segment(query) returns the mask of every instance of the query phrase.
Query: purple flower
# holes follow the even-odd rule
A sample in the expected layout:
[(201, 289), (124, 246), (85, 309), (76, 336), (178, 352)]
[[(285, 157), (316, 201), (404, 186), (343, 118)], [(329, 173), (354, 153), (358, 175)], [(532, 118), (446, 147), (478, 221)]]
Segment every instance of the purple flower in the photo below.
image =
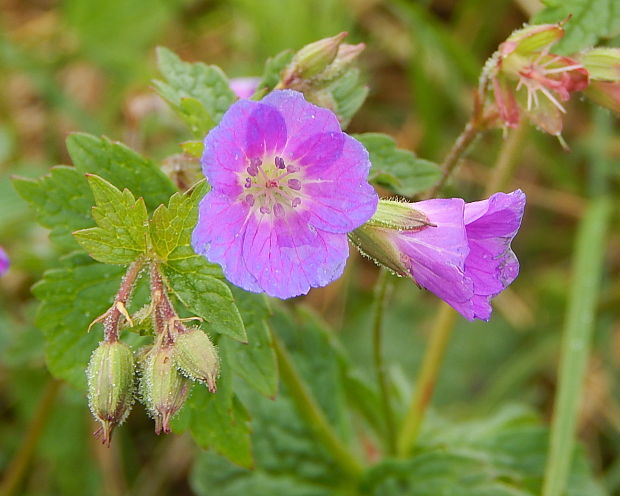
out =
[(348, 255), (347, 233), (368, 221), (377, 208), (378, 196), (367, 181), (370, 164), (367, 151), (359, 142), (341, 131), (337, 118), (331, 111), (309, 104), (298, 91), (284, 90), (272, 92), (260, 102), (240, 100), (229, 109), (218, 126), (207, 135), (202, 159), (203, 171), (213, 189), (201, 200), (198, 222), (193, 233), (192, 244), (196, 252), (221, 265), (226, 276), (233, 283), (249, 291), (262, 292), (281, 298), (287, 298), (307, 293), (311, 287), (325, 286), (341, 275)]
[[(408, 204), (415, 215), (411, 218), (420, 219), (420, 212), (426, 218), (413, 229), (403, 230), (387, 228), (372, 222), (355, 231), (351, 237), (362, 251), (393, 270), (400, 275), (412, 277), (418, 285), (432, 292), (449, 304), (469, 320), (479, 319), (488, 320), (492, 310), (489, 301), (507, 287), (518, 275), (519, 265), (510, 245), (520, 226), (525, 204), (525, 195), (520, 189), (509, 194), (497, 193), (486, 200), (466, 204), (462, 199), (435, 199)], [(403, 204), (396, 204), (402, 209)]]
[(229, 80), (229, 84), (231, 89), (235, 94), (238, 98), (243, 99), (250, 98), (255, 92), (258, 88), (261, 78), (257, 77), (241, 77)]
[(10, 261), (8, 256), (2, 247), (0, 247), (0, 275), (3, 275), (8, 269), (10, 265)]

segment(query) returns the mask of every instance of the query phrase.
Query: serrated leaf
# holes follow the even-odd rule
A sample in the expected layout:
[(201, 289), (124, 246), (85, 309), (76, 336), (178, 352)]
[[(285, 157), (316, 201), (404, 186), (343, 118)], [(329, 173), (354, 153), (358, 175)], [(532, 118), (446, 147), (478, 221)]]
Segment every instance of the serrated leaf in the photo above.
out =
[(269, 315), (269, 310), (264, 296), (247, 293), (234, 287), (233, 294), (241, 312), (247, 333), (247, 345), (227, 339), (220, 340), (221, 353), (226, 354), (232, 370), (258, 392), (267, 397), (272, 398), (278, 393), (278, 369), (270, 330), (267, 324), (267, 319)]
[(390, 189), (396, 193), (406, 196), (412, 196), (431, 187), (439, 178), (441, 174), (440, 168), (435, 164), (429, 161), (417, 158), (411, 151), (397, 148), (395, 142), (390, 136), (377, 133), (366, 133), (353, 136), (366, 147), (369, 152), (372, 165), (369, 180)]
[(168, 205), (160, 205), (153, 214), (149, 227), (153, 248), (158, 257), (163, 261), (167, 261), (169, 256), (179, 247), (189, 246), (191, 238), (191, 233), (197, 221), (197, 205), (208, 189), (208, 185), (203, 181), (186, 194), (176, 193), (171, 197)]
[(148, 209), (153, 210), (161, 204), (167, 203), (169, 198), (176, 190), (172, 183), (155, 163), (143, 157), (123, 144), (110, 141), (106, 138), (101, 138), (83, 133), (77, 133), (69, 136), (67, 140), (67, 148), (76, 169), (84, 174), (96, 174), (120, 189), (127, 188), (137, 197), (142, 197)]
[(565, 26), (566, 34), (560, 42), (554, 46), (553, 51), (562, 54), (571, 54), (593, 45), (601, 38), (609, 38), (620, 34), (620, 0), (542, 0), (546, 7), (533, 18), (533, 23), (557, 23), (565, 20), (571, 15), (570, 19)]
[(230, 88), (225, 74), (217, 66), (209, 66), (200, 62), (195, 63), (183, 62), (174, 52), (162, 47), (158, 47), (157, 54), (159, 70), (165, 78), (167, 82), (153, 81), (158, 92), (179, 114), (187, 123), (196, 136), (203, 137), (211, 128), (217, 124), (226, 110), (237, 99)]
[(252, 453), (247, 413), (233, 392), (231, 374), (225, 359), (221, 360), (222, 371), (217, 385), (218, 389), (216, 393), (209, 393), (206, 387), (202, 385), (195, 386), (178, 419), (174, 419), (173, 426), (175, 431), (189, 430), (196, 443), (204, 449), (212, 449), (224, 456), (234, 463), (243, 467), (251, 468), (254, 464)]
[(243, 342), (248, 340), (242, 319), (230, 289), (226, 283), (210, 274), (212, 267), (203, 257), (194, 257), (183, 262), (162, 264), (162, 268), (168, 284), (175, 295), (192, 313), (205, 319), (208, 324), (208, 329)]
[(92, 210), (93, 218), (98, 226), (74, 232), (74, 236), (80, 244), (89, 254), (94, 259), (103, 263), (114, 264), (128, 264), (146, 252), (147, 224), (148, 217), (143, 198), (136, 200), (130, 191), (126, 189), (122, 192), (107, 181), (98, 176), (88, 175), (88, 181), (95, 198), (96, 205)]
[(13, 179), (13, 184), (19, 195), (33, 207), (37, 215), (37, 220), (44, 226), (51, 229), (50, 239), (64, 249), (76, 249), (78, 245), (72, 235), (73, 231), (94, 225), (90, 212), (91, 208), (94, 202), (93, 196), (82, 173), (72, 167), (62, 166), (56, 166), (51, 169), (50, 173), (38, 179), (34, 180), (17, 177)]
[(291, 50), (286, 50), (270, 58), (266, 61), (261, 80), (258, 86), (258, 89), (267, 92), (275, 88), (280, 80), (280, 75), (283, 70), (290, 62), (294, 56), (294, 52)]

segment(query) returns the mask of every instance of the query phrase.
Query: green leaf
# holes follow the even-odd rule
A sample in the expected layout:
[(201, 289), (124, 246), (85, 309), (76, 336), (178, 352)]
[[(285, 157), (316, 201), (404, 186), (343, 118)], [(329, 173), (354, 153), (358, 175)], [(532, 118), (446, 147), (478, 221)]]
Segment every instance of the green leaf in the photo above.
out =
[(176, 193), (171, 197), (168, 205), (160, 205), (153, 214), (149, 227), (153, 248), (158, 257), (163, 261), (167, 261), (169, 257), (174, 258), (174, 253), (177, 248), (189, 246), (191, 239), (191, 233), (197, 221), (197, 204), (209, 188), (204, 180), (186, 194)]
[(571, 54), (593, 45), (601, 38), (610, 38), (620, 34), (620, 0), (542, 0), (546, 7), (533, 18), (533, 23), (555, 23), (563, 21), (572, 16), (565, 26), (566, 33), (563, 39), (553, 48), (554, 53)]
[(193, 313), (205, 319), (208, 324), (208, 329), (245, 343), (247, 339), (244, 324), (230, 289), (226, 283), (214, 276), (215, 268), (200, 256), (195, 256), (180, 262), (163, 264), (162, 269), (170, 288), (178, 299)]
[(347, 127), (350, 121), (364, 102), (368, 94), (368, 88), (361, 80), (359, 69), (351, 69), (346, 71), (343, 75), (327, 86), (326, 90), (331, 96), (335, 104), (335, 112), (338, 117), (343, 129)]
[(195, 63), (183, 62), (174, 52), (162, 47), (158, 47), (157, 54), (159, 70), (168, 82), (154, 81), (155, 86), (160, 95), (174, 108), (190, 127), (191, 131), (198, 137), (202, 137), (213, 127), (218, 123), (224, 113), (236, 98), (229, 86), (228, 81), (224, 73), (217, 66), (209, 66), (201, 62)]
[(250, 438), (247, 413), (232, 391), (232, 377), (225, 359), (221, 360), (222, 371), (218, 383), (218, 389), (216, 393), (209, 393), (205, 385), (196, 385), (178, 418), (174, 420), (173, 426), (176, 431), (189, 430), (196, 443), (205, 449), (213, 449), (234, 463), (243, 467), (250, 468), (254, 466)]
[(46, 271), (42, 279), (33, 288), (33, 293), (41, 302), (36, 318), (36, 324), (45, 334), (47, 364), (53, 376), (65, 380), (82, 391), (86, 389), (85, 371), (90, 355), (101, 339), (101, 334), (94, 329), (87, 333), (88, 325), (99, 315), (106, 311), (112, 303), (113, 297), (119, 285), (123, 270), (122, 268), (93, 263), (88, 259), (87, 263), (81, 264), (75, 259), (65, 260), (63, 268)]
[(394, 140), (389, 136), (377, 133), (366, 133), (354, 135), (369, 151), (372, 166), (369, 180), (390, 189), (396, 193), (406, 196), (412, 196), (431, 187), (439, 179), (441, 172), (437, 165), (429, 161), (417, 158), (412, 152), (397, 148)]
[(69, 136), (67, 140), (67, 148), (76, 169), (84, 174), (96, 174), (120, 189), (127, 188), (137, 197), (143, 197), (147, 208), (151, 211), (161, 204), (167, 203), (169, 198), (176, 190), (172, 183), (154, 162), (146, 159), (134, 151), (122, 144), (113, 142), (105, 138), (99, 138), (85, 133), (77, 133)]
[(280, 75), (283, 69), (289, 64), (292, 59), (294, 52), (290, 50), (286, 50), (270, 58), (266, 61), (261, 80), (258, 86), (258, 89), (267, 92), (275, 88), (280, 80)]
[(51, 169), (50, 173), (38, 179), (34, 180), (17, 177), (13, 179), (13, 184), (19, 195), (33, 207), (37, 215), (37, 220), (44, 226), (51, 229), (50, 239), (58, 245), (67, 250), (76, 249), (78, 245), (72, 235), (73, 231), (94, 225), (90, 214), (94, 198), (82, 173), (72, 167), (62, 166), (56, 166)]
[(239, 307), (247, 332), (247, 345), (228, 339), (221, 339), (220, 344), (222, 353), (226, 355), (233, 371), (247, 382), (247, 384), (266, 397), (273, 398), (278, 392), (278, 372), (271, 334), (267, 322), (269, 310), (264, 296), (247, 293), (237, 288), (233, 288), (235, 299)]
[[(423, 434), (415, 454), (411, 458), (404, 460), (386, 459), (369, 470), (362, 486), (363, 493), (378, 496), (399, 496), (403, 494), (414, 494), (418, 496), (434, 496), (441, 494), (464, 496), (533, 496), (541, 494), (542, 477), (548, 439), (548, 432), (534, 415), (524, 408), (513, 406), (502, 410), (490, 418), (454, 424), (434, 418), (433, 425)], [(566, 496), (575, 496), (579, 495), (600, 496), (604, 494), (587, 467), (583, 453), (579, 453), (572, 464), (570, 487)]]
[(93, 218), (98, 226), (73, 232), (75, 237), (80, 244), (89, 254), (94, 259), (103, 263), (114, 264), (128, 264), (146, 252), (147, 225), (148, 217), (143, 198), (136, 200), (130, 191), (126, 189), (122, 192), (107, 181), (96, 175), (88, 175), (88, 181), (95, 198), (96, 205), (92, 210)]

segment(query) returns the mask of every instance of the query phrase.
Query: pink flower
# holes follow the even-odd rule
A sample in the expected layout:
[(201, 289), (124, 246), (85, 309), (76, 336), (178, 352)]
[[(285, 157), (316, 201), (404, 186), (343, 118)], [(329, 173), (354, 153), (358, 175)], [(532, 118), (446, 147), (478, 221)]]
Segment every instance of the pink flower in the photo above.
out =
[(560, 135), (562, 128), (562, 117), (565, 112), (563, 102), (569, 101), (571, 93), (584, 90), (588, 85), (588, 72), (580, 62), (573, 58), (552, 54), (549, 49), (564, 36), (564, 29), (558, 23), (526, 27), (513, 33), (500, 47), (487, 64), (484, 72), (490, 78), (497, 108), (502, 122), (511, 127), (515, 127), (519, 124), (522, 113), (526, 114), (533, 123), (549, 134)]
[[(435, 199), (409, 204), (397, 204), (399, 211), (405, 206), (411, 210), (411, 218), (415, 225), (408, 229), (395, 228), (372, 221), (351, 233), (350, 238), (363, 252), (401, 276), (410, 277), (421, 287), (429, 290), (449, 304), (469, 320), (479, 319), (488, 320), (491, 314), (490, 300), (506, 288), (518, 275), (519, 265), (510, 245), (520, 226), (525, 204), (525, 194), (518, 190), (509, 194), (497, 193), (486, 200), (466, 204), (462, 199)], [(382, 211), (386, 202), (382, 201), (378, 211)]]
[(229, 84), (231, 89), (235, 94), (238, 98), (243, 99), (250, 98), (256, 91), (261, 80), (261, 78), (257, 77), (241, 77), (229, 80)]
[(368, 152), (358, 141), (342, 132), (336, 116), (330, 111), (308, 103), (301, 93), (291, 90), (273, 91), (261, 101), (239, 100), (226, 112), (219, 125), (204, 138), (203, 171), (212, 189), (201, 201), (198, 222), (193, 233), (192, 244), (196, 252), (221, 265), (226, 276), (231, 282), (249, 291), (263, 292), (282, 299), (307, 293), (311, 287), (325, 286), (341, 275), (348, 255), (347, 233), (365, 223), (377, 209), (378, 196), (367, 181), (370, 165)]
[(0, 249), (0, 275), (4, 274), (8, 269), (10, 265), (10, 261), (8, 256), (7, 254), (1, 246)]

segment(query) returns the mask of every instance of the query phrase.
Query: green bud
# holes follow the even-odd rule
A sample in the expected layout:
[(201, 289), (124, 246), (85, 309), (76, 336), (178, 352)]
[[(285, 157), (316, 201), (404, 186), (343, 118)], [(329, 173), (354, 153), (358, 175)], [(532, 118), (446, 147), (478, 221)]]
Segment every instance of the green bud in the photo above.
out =
[(155, 431), (157, 435), (163, 432), (170, 433), (170, 419), (182, 408), (191, 388), (191, 382), (179, 373), (174, 363), (172, 346), (164, 346), (158, 348), (151, 353), (143, 363), (143, 369), (141, 385), (143, 399), (149, 411), (153, 416), (156, 422)]
[(596, 47), (577, 56), (577, 60), (582, 63), (588, 72), (590, 80), (597, 81), (613, 82), (615, 83), (620, 82), (620, 48)]
[(134, 383), (134, 359), (131, 349), (126, 345), (120, 342), (109, 342), (103, 341), (93, 353), (87, 368), (89, 406), (94, 416), (101, 424), (100, 429), (96, 432), (96, 436), (100, 436), (104, 444), (109, 445), (114, 428), (126, 419), (133, 403)]
[(302, 79), (308, 79), (322, 72), (337, 56), (340, 45), (348, 33), (343, 32), (338, 35), (320, 40), (305, 46), (296, 53), (286, 70), (283, 79), (285, 81), (301, 78)]
[(175, 363), (182, 373), (191, 379), (207, 384), (209, 391), (216, 392), (216, 381), (219, 370), (219, 360), (216, 349), (206, 334), (198, 329), (191, 329), (187, 332), (178, 334), (175, 340), (174, 355)]
[(412, 204), (389, 200), (381, 200), (373, 217), (365, 224), (349, 233), (349, 238), (362, 254), (371, 259), (376, 263), (389, 269), (395, 274), (401, 276), (410, 276), (408, 265), (403, 258), (396, 242), (400, 232), (407, 231), (416, 231), (432, 225), (424, 214), (414, 209)]

